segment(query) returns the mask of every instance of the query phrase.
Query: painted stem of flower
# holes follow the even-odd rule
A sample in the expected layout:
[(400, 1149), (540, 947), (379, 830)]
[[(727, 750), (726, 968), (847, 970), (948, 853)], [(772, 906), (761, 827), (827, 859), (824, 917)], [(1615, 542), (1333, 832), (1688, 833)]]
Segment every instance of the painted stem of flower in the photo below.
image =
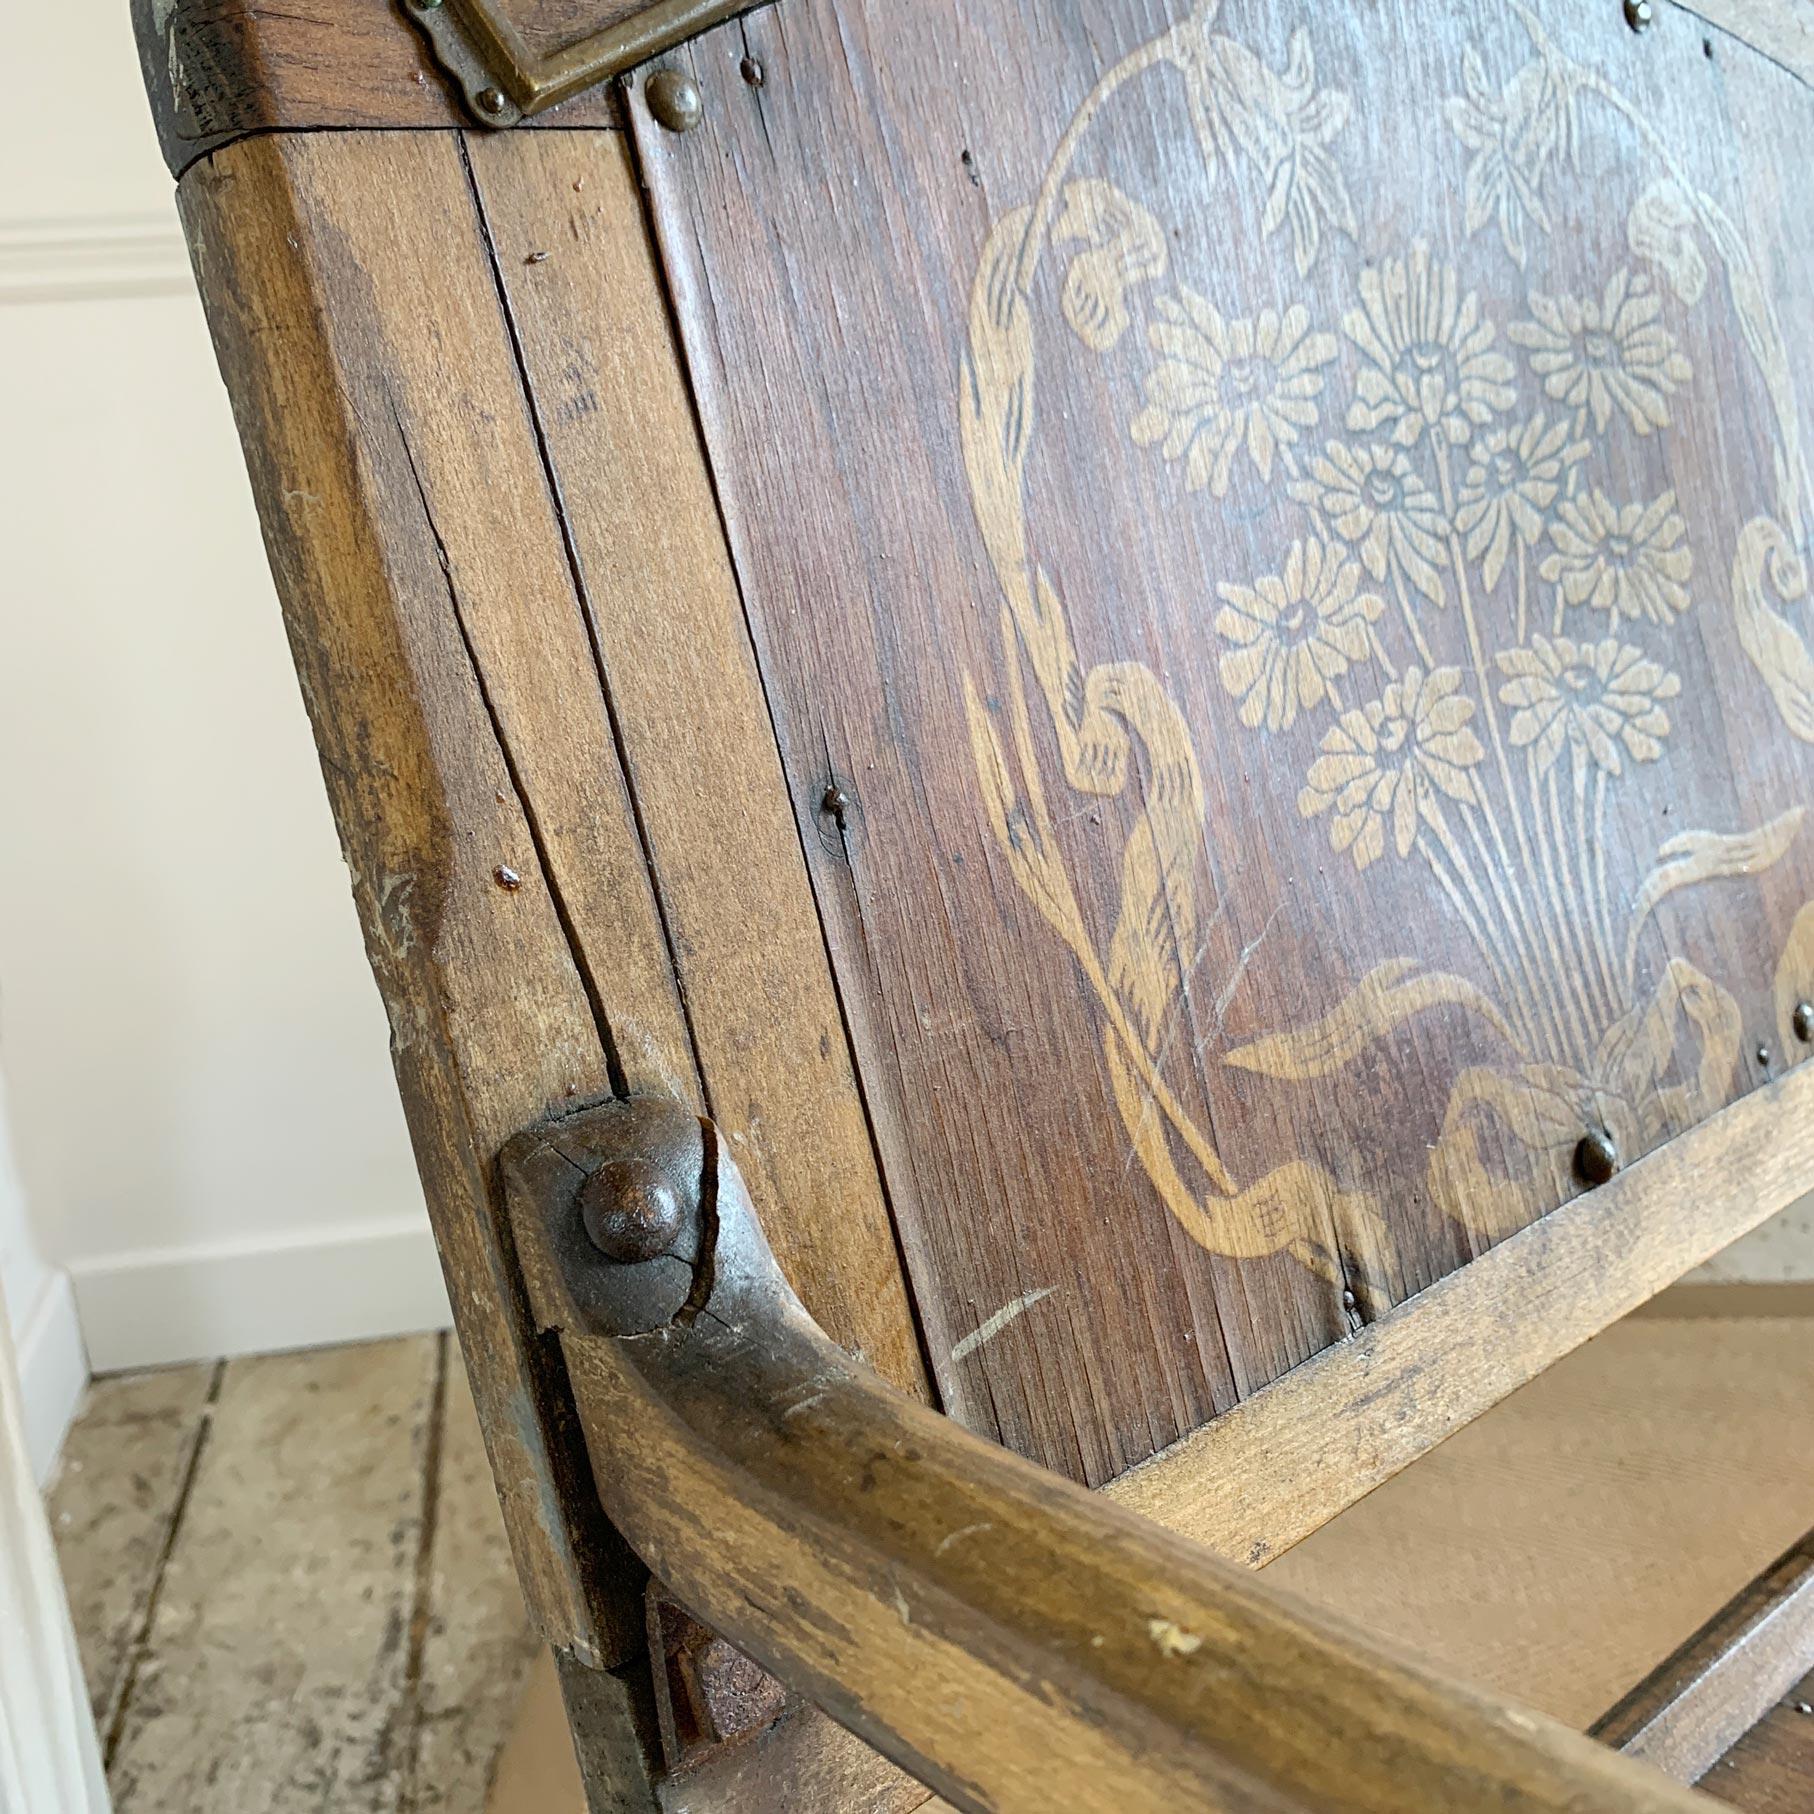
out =
[(1498, 952), (1485, 935), (1462, 891), (1460, 882), (1445, 869), (1441, 860), (1441, 849), (1420, 837), (1417, 846), (1473, 941), (1494, 980), (1498, 996), (1498, 1005), (1517, 1037), (1521, 1056), (1528, 1058), (1539, 1048), (1523, 991), (1515, 987)]

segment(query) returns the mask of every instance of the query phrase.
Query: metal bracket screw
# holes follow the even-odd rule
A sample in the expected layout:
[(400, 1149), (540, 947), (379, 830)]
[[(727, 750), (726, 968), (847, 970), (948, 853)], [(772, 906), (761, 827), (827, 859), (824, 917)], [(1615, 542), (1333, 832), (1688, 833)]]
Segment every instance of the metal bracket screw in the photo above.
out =
[(1654, 19), (1653, 0), (1623, 0), (1624, 17), (1630, 29), (1635, 33), (1641, 33), (1649, 29)]
[(665, 67), (651, 74), (645, 84), (645, 96), (651, 114), (660, 125), (673, 132), (684, 133), (696, 127), (703, 119), (703, 101), (697, 84), (680, 70)]
[(1619, 1162), (1617, 1149), (1609, 1133), (1602, 1129), (1594, 1129), (1583, 1136), (1575, 1149), (1574, 1168), (1578, 1177), (1590, 1187), (1605, 1184), (1615, 1175)]
[(686, 1210), (669, 1176), (657, 1165), (645, 1159), (629, 1158), (602, 1163), (585, 1181), (577, 1199), (587, 1235), (602, 1255), (621, 1264), (634, 1264), (657, 1258), (670, 1250), (686, 1224)]

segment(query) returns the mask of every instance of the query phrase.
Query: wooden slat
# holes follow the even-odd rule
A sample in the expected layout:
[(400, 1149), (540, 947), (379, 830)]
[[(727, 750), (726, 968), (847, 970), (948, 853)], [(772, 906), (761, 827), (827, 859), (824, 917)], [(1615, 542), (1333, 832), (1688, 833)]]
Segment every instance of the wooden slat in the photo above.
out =
[(410, 1627), (437, 1343), (429, 1336), (320, 1353), (229, 1362), (185, 1514), (164, 1573), (144, 1664), (136, 1679), (109, 1771), (116, 1806), (203, 1814), (317, 1814), (399, 1814), (403, 1801)]
[(1814, 1064), (1804, 1064), (1521, 1233), (1107, 1488), (1129, 1508), (1236, 1559), (1262, 1566), (1532, 1376), (1803, 1192), (1814, 1175)]
[(693, 1097), (691, 1050), (582, 617), (457, 136), (320, 134), (243, 140), (195, 167), (179, 191), (218, 350), (232, 396), (374, 968), (391, 1015), (394, 1055), (469, 1372), (526, 1595), (543, 1634), (558, 1647), (608, 1663), (641, 1649), (640, 1588), (632, 1569), (613, 1599), (610, 1538), (579, 1469), (558, 1361), (535, 1343), (491, 1195), (490, 1160), (508, 1134), (549, 1109), (633, 1083)]
[(1686, 1782), (1696, 1782), (1814, 1666), (1814, 1531), (1798, 1541), (1592, 1726), (1591, 1735)]
[[(968, 1424), (1091, 1484), (1115, 1477), (1579, 1195), (1574, 1146), (1602, 1118), (1630, 1164), (1782, 1072), (1785, 991), (1814, 987), (1814, 752), (1788, 664), (1812, 661), (1788, 548), (1806, 538), (1807, 210), (1783, 188), (1776, 233), (1726, 86), (1769, 64), (1730, 41), (1711, 60), (1677, 14), (1646, 34), (1588, 0), (1512, 9), (1206, 7), (1185, 20), (1138, 0), (1077, 12), (1006, 0), (983, 27), (965, 8), (803, 0), (692, 45), (703, 123), (676, 135), (628, 101), (726, 522), (943, 1403)], [(1658, 327), (1656, 393), (1563, 404), (1537, 318), (1557, 296), (1612, 314)], [(1463, 525), (1467, 471), (1496, 430), (1521, 434), (1537, 417), (1581, 452), (1495, 558)], [(1500, 1293), (1467, 1299), (1474, 1328), (1454, 1338), (1461, 1416), (1672, 1275), (1621, 1270), (1602, 1310), (1584, 1269), (1556, 1341), (1499, 1351)], [(1566, 516), (1604, 497), (1681, 514), (1649, 598), (1573, 586)], [(1373, 599), (1327, 676), (1285, 651), (1264, 599), (1307, 537)], [(1658, 688), (1650, 731), (1589, 756), (1555, 684), (1550, 736), (1526, 707), (1546, 663), (1617, 658)], [(1365, 347), (1368, 285), (1458, 344), (1403, 356), (1481, 365), (1432, 434)], [(1539, 173), (1543, 212), (1495, 214), (1487, 113), (1543, 93), (1568, 117)], [(1388, 555), (1336, 481), (1354, 447), (1389, 504), (1414, 466), (1433, 552)], [(1394, 791), (1415, 669), (1459, 768), (1424, 793)], [(1318, 388), (1257, 428), (1222, 384), (1264, 383), (1287, 316)], [(1805, 115), (1773, 104), (1781, 170)], [(1668, 174), (1696, 212), (1676, 254)], [(1448, 1390), (1431, 1376), (1415, 1395), (1442, 1427)]]
[(707, 1103), (771, 1214), (776, 1254), (820, 1322), (904, 1390), (927, 1390), (907, 1296), (788, 795), (681, 370), (626, 144), (616, 135), (471, 138), (476, 184), (615, 716), (619, 745), (665, 920)]
[(217, 1369), (209, 1363), (96, 1380), (65, 1441), (58, 1474), (49, 1497), (50, 1514), (97, 1728), (109, 1733), (203, 1435)]

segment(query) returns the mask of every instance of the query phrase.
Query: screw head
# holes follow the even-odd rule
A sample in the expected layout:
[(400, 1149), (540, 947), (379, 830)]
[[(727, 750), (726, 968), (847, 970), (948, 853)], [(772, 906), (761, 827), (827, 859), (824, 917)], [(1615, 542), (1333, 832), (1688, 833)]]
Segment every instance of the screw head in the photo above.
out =
[(1574, 1152), (1574, 1169), (1581, 1181), (1590, 1186), (1602, 1185), (1611, 1179), (1617, 1170), (1619, 1161), (1616, 1147), (1609, 1133), (1602, 1129), (1592, 1129), (1581, 1138)]
[(1814, 1043), (1814, 1001), (1802, 1000), (1796, 1004), (1792, 1016), (1792, 1029), (1797, 1039), (1805, 1043)]
[(703, 119), (703, 101), (697, 84), (679, 69), (663, 68), (650, 75), (645, 85), (645, 97), (652, 115), (659, 124), (671, 131), (683, 133), (694, 129)]
[(606, 1162), (595, 1170), (580, 1188), (578, 1202), (587, 1235), (602, 1255), (620, 1264), (633, 1264), (657, 1258), (668, 1251), (681, 1232), (686, 1219), (685, 1206), (664, 1170), (647, 1160), (632, 1158)]
[(482, 112), (496, 116), (504, 111), (506, 102), (503, 92), (495, 87), (488, 87), (478, 92), (475, 98), (475, 103)]
[(835, 816), (842, 816), (847, 810), (850, 804), (849, 797), (843, 788), (834, 783), (826, 788), (821, 800), (821, 810)]
[(1653, 22), (1654, 15), (1652, 0), (1623, 0), (1624, 17), (1631, 31), (1640, 33), (1648, 29)]

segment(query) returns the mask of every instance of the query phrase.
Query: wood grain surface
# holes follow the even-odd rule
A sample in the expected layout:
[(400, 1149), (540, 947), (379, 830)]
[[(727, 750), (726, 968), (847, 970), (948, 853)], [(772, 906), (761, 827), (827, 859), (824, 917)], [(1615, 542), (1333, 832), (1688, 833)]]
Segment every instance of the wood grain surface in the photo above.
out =
[(1814, 125), (1814, 97), (1792, 74), (1671, 8), (1647, 34), (1583, 0), (1498, 13), (1437, 3), (1303, 17), (1263, 0), (1196, 6), (895, 8), (801, 0), (692, 45), (705, 122), (678, 136), (629, 103), (725, 518), (942, 1398), (965, 1422), (1087, 1482), (1112, 1478), (1577, 1194), (1576, 1144), (1600, 1128), (1627, 1165), (1804, 1057), (1789, 1012), (1814, 985), (1814, 678), (1807, 601), (1808, 212), (1784, 178)]
[[(291, 0), (279, 7), (252, 0), (131, 0), (141, 65), (161, 149), (173, 174), (180, 176), (199, 156), (244, 137), (267, 131), (452, 129), (470, 123), (468, 111), (434, 62), (425, 39), (392, 0)], [(618, 120), (616, 96), (603, 86), (535, 118), (535, 128), (608, 127)]]

